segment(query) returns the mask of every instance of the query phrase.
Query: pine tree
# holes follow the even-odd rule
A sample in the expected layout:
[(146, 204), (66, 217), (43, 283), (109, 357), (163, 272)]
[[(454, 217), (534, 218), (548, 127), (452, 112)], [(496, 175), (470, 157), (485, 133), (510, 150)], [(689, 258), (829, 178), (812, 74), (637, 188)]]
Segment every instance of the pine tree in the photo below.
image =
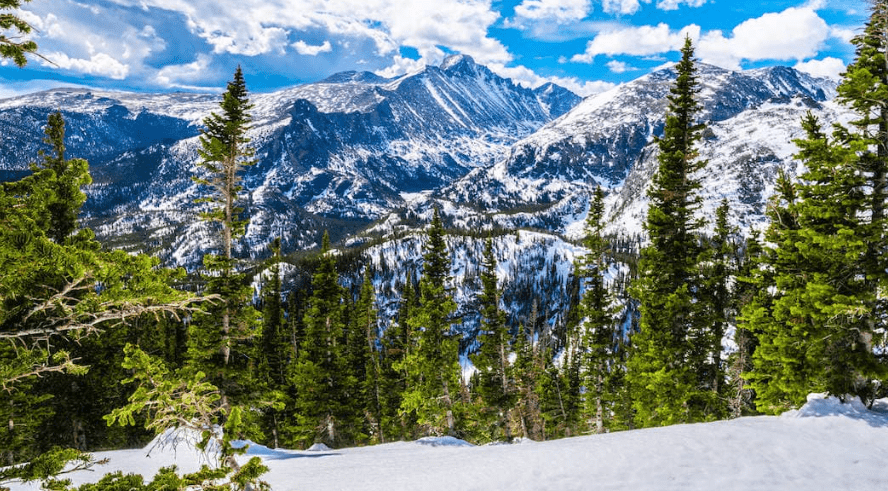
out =
[(272, 403), (263, 412), (263, 426), (271, 448), (280, 447), (284, 415), (283, 408), (286, 400), (285, 391), (287, 387), (287, 366), (294, 357), (294, 350), (287, 335), (282, 298), (281, 263), (281, 238), (275, 238), (270, 246), (272, 253), (269, 271), (270, 275), (263, 285), (262, 332), (259, 342), (259, 353), (260, 361), (258, 369), (261, 376), (261, 382), (264, 386), (263, 392), (267, 392)]
[[(694, 348), (699, 352), (694, 358), (703, 361), (698, 370), (701, 380), (712, 392), (718, 401), (726, 400), (725, 368), (722, 358), (722, 342), (729, 324), (733, 319), (734, 302), (730, 286), (732, 279), (736, 275), (734, 261), (737, 249), (732, 241), (733, 231), (728, 222), (730, 207), (727, 199), (723, 199), (716, 211), (715, 228), (713, 236), (705, 244), (701, 256), (703, 274), (700, 301), (708, 327), (699, 343)], [(720, 412), (728, 408), (719, 402), (718, 408), (711, 411), (718, 417), (723, 417), (726, 413)]]
[(291, 380), (296, 389), (295, 411), (296, 417), (295, 431), (301, 444), (323, 443), (334, 448), (353, 442), (356, 436), (348, 410), (347, 398), (349, 389), (356, 385), (349, 371), (345, 341), (345, 322), (344, 289), (340, 286), (335, 257), (330, 248), (329, 235), (325, 232), (322, 242), (320, 262), (312, 280), (312, 293), (304, 316), (305, 332)]
[(204, 258), (204, 266), (209, 274), (206, 291), (221, 296), (222, 302), (210, 309), (210, 315), (199, 316), (192, 325), (189, 353), (196, 367), (206, 371), (212, 383), (222, 391), (221, 404), (226, 407), (232, 403), (231, 397), (240, 402), (262, 399), (263, 395), (255, 392), (256, 386), (251, 379), (255, 375), (253, 338), (259, 330), (259, 314), (252, 306), (252, 291), (243, 274), (238, 272), (233, 254), (234, 241), (245, 234), (248, 219), (241, 216), (244, 210), (238, 206), (242, 167), (254, 164), (250, 158), (253, 152), (246, 135), (251, 119), (249, 112), (251, 108), (242, 71), (238, 66), (220, 104), (222, 114), (213, 113), (203, 121), (206, 128), (202, 131), (199, 167), (205, 172), (193, 178), (196, 183), (212, 188), (212, 194), (197, 201), (213, 204), (212, 208), (201, 215), (204, 220), (222, 225), (218, 239), (223, 254), (207, 254)]
[(359, 401), (352, 401), (358, 414), (366, 417), (374, 441), (384, 443), (390, 438), (389, 431), (392, 426), (391, 415), (383, 411), (387, 401), (384, 394), (381, 353), (379, 347), (379, 336), (375, 289), (369, 265), (365, 271), (358, 300), (352, 322), (350, 348), (354, 353), (352, 362), (358, 383)]
[(458, 356), (459, 341), (451, 332), (452, 315), (457, 308), (446, 287), (450, 269), (450, 261), (439, 211), (435, 208), (425, 247), (422, 277), (419, 284), (420, 300), (408, 319), (408, 325), (417, 338), (416, 350), (407, 354), (406, 359), (395, 367), (405, 370), (408, 376), (407, 388), (402, 401), (402, 412), (412, 413), (425, 434), (439, 434), (457, 435), (459, 428), (458, 414), (460, 409), (458, 400), (461, 374)]
[(599, 186), (594, 193), (587, 218), (584, 245), (589, 252), (576, 267), (577, 275), (582, 277), (585, 285), (580, 307), (581, 316), (583, 320), (582, 331), (583, 372), (585, 392), (585, 406), (583, 412), (590, 428), (597, 433), (604, 432), (609, 414), (612, 410), (608, 405), (608, 382), (617, 366), (617, 346), (619, 335), (616, 330), (616, 308), (606, 285), (604, 275), (606, 271), (605, 255), (609, 247), (607, 239), (603, 236), (604, 220), (604, 193)]
[(481, 325), (479, 338), (480, 344), (479, 351), (470, 358), (478, 371), (476, 391), (481, 399), (481, 413), (487, 417), (482, 417), (491, 424), (491, 430), (485, 431), (489, 439), (496, 439), (502, 436), (506, 441), (510, 441), (512, 437), (510, 425), (510, 412), (515, 400), (515, 391), (511, 364), (509, 360), (511, 348), (511, 341), (506, 324), (505, 314), (499, 307), (500, 295), (496, 270), (497, 266), (492, 239), (489, 235), (486, 240), (483, 253), (481, 278), (482, 290), (480, 297)]
[[(37, 52), (37, 45), (34, 41), (28, 40), (20, 40), (21, 36), (31, 33), (32, 26), (19, 16), (7, 13), (0, 14), (0, 15), (0, 28), (4, 31), (10, 31), (8, 35), (4, 32), (0, 32), (0, 58), (11, 59), (19, 68), (24, 67), (27, 63), (27, 59), (26, 54), (32, 54)], [(19, 9), (23, 3), (29, 2), (32, 0), (0, 0), (0, 11)]]
[(681, 59), (676, 68), (678, 76), (669, 96), (669, 106), (663, 137), (657, 139), (659, 167), (648, 194), (651, 200), (645, 226), (651, 244), (642, 250), (639, 266), (639, 277), (633, 286), (634, 295), (640, 302), (640, 331), (633, 336), (633, 351), (628, 361), (627, 379), (632, 387), (637, 426), (652, 426), (704, 420), (708, 417), (713, 394), (701, 387), (697, 369), (704, 361), (692, 358), (692, 348), (707, 337), (705, 322), (697, 301), (700, 287), (698, 258), (700, 250), (698, 232), (702, 222), (694, 216), (700, 204), (699, 181), (692, 174), (706, 164), (698, 159), (695, 147), (704, 126), (694, 121), (701, 105), (695, 100), (699, 89), (691, 41), (686, 39)]
[(401, 411), (403, 396), (407, 391), (409, 378), (405, 361), (408, 355), (416, 350), (414, 335), (411, 330), (408, 321), (418, 302), (413, 285), (413, 273), (408, 270), (401, 294), (400, 307), (395, 322), (385, 329), (382, 340), (381, 377), (380, 384), (381, 388), (380, 419), (390, 438), (412, 439), (416, 425), (415, 414)]
[(755, 412), (755, 392), (749, 386), (744, 374), (753, 369), (752, 359), (759, 341), (754, 333), (745, 327), (742, 314), (758, 295), (759, 300), (763, 294), (767, 297), (767, 292), (761, 292), (763, 286), (773, 283), (763, 276), (769, 274), (761, 266), (764, 262), (764, 252), (758, 231), (754, 229), (746, 240), (743, 256), (737, 272), (737, 281), (733, 295), (733, 309), (738, 315), (734, 341), (738, 349), (728, 357), (727, 363), (728, 367), (727, 380), (729, 387), (728, 402), (731, 417), (738, 417)]
[(826, 392), (841, 396), (848, 394), (861, 395), (862, 382), (878, 374), (876, 356), (862, 338), (867, 332), (872, 292), (867, 284), (864, 268), (867, 244), (860, 221), (866, 197), (862, 190), (864, 177), (856, 170), (856, 148), (834, 144), (823, 132), (816, 118), (809, 113), (802, 123), (808, 138), (795, 141), (801, 150), (797, 156), (807, 167), (795, 187), (797, 197), (784, 193), (787, 210), (795, 219), (798, 228), (780, 237), (783, 225), (772, 222), (768, 239), (777, 245), (768, 264), (774, 275), (770, 310), (764, 311), (754, 304), (745, 317), (760, 340), (754, 358), (754, 371), (748, 376), (757, 395), (757, 407), (764, 412), (776, 412), (802, 404), (809, 392)]

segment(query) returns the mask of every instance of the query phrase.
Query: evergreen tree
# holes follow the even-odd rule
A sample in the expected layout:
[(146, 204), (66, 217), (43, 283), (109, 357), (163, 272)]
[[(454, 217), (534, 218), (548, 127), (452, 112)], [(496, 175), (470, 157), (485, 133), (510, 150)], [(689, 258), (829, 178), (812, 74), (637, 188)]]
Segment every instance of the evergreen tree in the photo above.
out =
[(359, 386), (356, 391), (361, 395), (356, 401), (351, 401), (357, 413), (365, 415), (374, 441), (384, 443), (391, 438), (389, 431), (392, 427), (391, 414), (383, 410), (387, 402), (384, 393), (381, 353), (379, 347), (379, 335), (377, 311), (375, 306), (376, 298), (372, 275), (369, 264), (365, 269), (359, 297), (355, 309), (351, 331), (350, 350), (354, 351), (352, 364)]
[[(708, 328), (700, 342), (694, 348), (698, 352), (694, 359), (704, 360), (699, 374), (705, 384), (721, 402), (726, 396), (725, 368), (722, 359), (722, 342), (729, 324), (733, 319), (734, 300), (730, 288), (731, 280), (736, 275), (734, 261), (736, 250), (732, 237), (733, 232), (728, 221), (730, 207), (727, 199), (723, 199), (716, 211), (715, 227), (714, 234), (705, 245), (701, 258), (703, 277), (700, 300)], [(727, 407), (719, 403), (718, 411), (711, 411), (718, 417), (723, 417), (725, 413), (717, 412)]]
[(767, 292), (762, 292), (762, 286), (772, 284), (769, 278), (762, 277), (770, 272), (761, 267), (764, 263), (764, 252), (758, 231), (753, 230), (747, 239), (742, 260), (738, 268), (737, 282), (733, 296), (734, 302), (734, 311), (742, 315), (737, 315), (737, 327), (734, 340), (738, 349), (728, 357), (728, 361), (729, 407), (731, 417), (738, 417), (755, 412), (755, 393), (749, 386), (744, 374), (753, 369), (752, 359), (758, 343), (755, 333), (746, 328), (742, 314), (758, 295), (759, 301), (767, 296)]
[(296, 420), (294, 429), (299, 442), (303, 444), (322, 443), (335, 448), (354, 441), (357, 436), (348, 409), (348, 391), (357, 384), (353, 374), (349, 373), (345, 339), (344, 289), (340, 286), (335, 257), (330, 249), (329, 235), (325, 232), (322, 242), (320, 262), (312, 281), (312, 293), (304, 316), (305, 332), (291, 380), (296, 390), (295, 410)]
[(588, 252), (581, 262), (576, 266), (577, 274), (583, 278), (585, 286), (580, 306), (581, 317), (583, 318), (582, 333), (583, 370), (585, 393), (584, 415), (591, 429), (598, 433), (604, 432), (609, 415), (612, 409), (608, 407), (608, 381), (617, 366), (617, 346), (619, 335), (616, 330), (616, 310), (613, 299), (605, 283), (606, 255), (609, 245), (607, 239), (603, 237), (604, 219), (604, 193), (599, 186), (594, 193), (587, 218), (584, 245)]
[(436, 207), (429, 230), (425, 250), (422, 277), (419, 284), (420, 300), (408, 319), (408, 324), (417, 339), (415, 351), (408, 353), (405, 359), (395, 367), (405, 370), (408, 376), (407, 388), (402, 401), (402, 412), (413, 414), (424, 433), (456, 435), (460, 429), (458, 420), (460, 379), (461, 373), (458, 356), (459, 341), (451, 332), (452, 316), (457, 307), (446, 288), (446, 283), (450, 269), (450, 261), (441, 220)]
[(511, 441), (510, 412), (515, 400), (515, 392), (512, 369), (509, 359), (511, 348), (511, 341), (506, 324), (505, 313), (499, 308), (500, 294), (497, 284), (497, 263), (494, 253), (493, 240), (489, 235), (486, 240), (483, 253), (481, 278), (482, 290), (480, 297), (481, 323), (479, 339), (480, 345), (478, 353), (472, 356), (472, 362), (478, 371), (476, 391), (481, 399), (481, 409), (482, 419), (491, 424), (487, 437), (495, 440), (501, 436), (507, 441)]
[[(36, 53), (37, 45), (34, 41), (28, 40), (21, 40), (22, 36), (30, 33), (33, 27), (19, 16), (7, 13), (2, 13), (0, 18), (0, 58), (11, 59), (19, 68), (24, 67), (27, 63), (26, 54), (31, 54)], [(29, 2), (32, 0), (0, 0), (0, 11), (19, 9), (23, 3)]]
[(287, 387), (287, 365), (292, 361), (294, 352), (287, 333), (282, 299), (281, 262), (281, 238), (275, 238), (270, 246), (272, 252), (271, 265), (269, 269), (270, 276), (265, 282), (262, 289), (262, 333), (259, 341), (260, 371), (264, 387), (273, 403), (264, 409), (263, 426), (271, 448), (279, 448), (284, 416), (282, 411), (285, 403), (285, 391)]
[(695, 121), (700, 106), (696, 99), (699, 88), (691, 41), (686, 39), (681, 59), (676, 68), (678, 75), (669, 97), (669, 106), (663, 137), (657, 139), (659, 167), (648, 194), (651, 200), (645, 226), (651, 244), (642, 250), (638, 278), (633, 287), (634, 296), (640, 301), (640, 330), (633, 337), (633, 352), (628, 361), (627, 379), (632, 386), (638, 426), (652, 426), (705, 420), (714, 404), (712, 392), (701, 386), (699, 369), (705, 361), (694, 356), (693, 348), (707, 337), (705, 321), (698, 302), (700, 287), (698, 258), (700, 250), (698, 236), (701, 220), (694, 216), (700, 204), (699, 181), (692, 174), (706, 164), (698, 159), (695, 147), (704, 126)]
[[(45, 381), (56, 373), (70, 375), (53, 379), (70, 386), (86, 382), (104, 396), (87, 401), (103, 411), (115, 396), (113, 374), (108, 373), (110, 360), (101, 358), (112, 351), (117, 339), (140, 331), (125, 329), (127, 323), (155, 325), (158, 317), (194, 311), (195, 298), (169, 286), (184, 275), (184, 271), (159, 268), (157, 258), (103, 250), (89, 229), (81, 229), (72, 235), (67, 231), (62, 244), (49, 237), (59, 230), (49, 208), (58, 194), (59, 180), (55, 170), (47, 166), (19, 181), (0, 184), (0, 347), (0, 390), (9, 395), (0, 405), (0, 438), (5, 463), (16, 463), (28, 458), (40, 463), (43, 470), (63, 468), (65, 458), (87, 464), (91, 461), (78, 452), (54, 452), (38, 455), (42, 445), (36, 436), (50, 419), (53, 407), (63, 407), (63, 396), (52, 401), (48, 396), (63, 392), (43, 390), (45, 382), (34, 383), (38, 375)], [(77, 161), (62, 171), (66, 185), (72, 185), (74, 195), (82, 194), (76, 183), (88, 183), (90, 179), (86, 161)], [(63, 131), (47, 131), (49, 144), (63, 146)], [(63, 129), (63, 122), (54, 114), (50, 129)], [(15, 477), (19, 470), (4, 470), (0, 481)], [(83, 363), (91, 365), (95, 373), (86, 379), (72, 377), (85, 374), (88, 369)], [(93, 339), (102, 331), (109, 333), (107, 341), (96, 343)], [(68, 203), (76, 218), (81, 201), (74, 200)], [(77, 443), (64, 439), (52, 443)], [(150, 333), (141, 335), (147, 341)]]
[(409, 354), (416, 351), (415, 340), (407, 320), (418, 304), (418, 300), (414, 292), (412, 272), (408, 270), (401, 295), (400, 306), (396, 321), (383, 332), (380, 383), (381, 389), (380, 420), (390, 439), (412, 439), (416, 425), (415, 414), (400, 410), (404, 395), (407, 391), (409, 378), (406, 368), (405, 360)]
[[(861, 395), (863, 383), (880, 372), (875, 354), (862, 338), (867, 332), (872, 292), (867, 284), (864, 268), (867, 244), (860, 221), (866, 197), (862, 191), (863, 177), (856, 169), (856, 149), (834, 144), (823, 132), (816, 118), (809, 113), (802, 123), (808, 138), (795, 141), (801, 150), (797, 156), (808, 168), (793, 189), (782, 183), (786, 212), (794, 218), (797, 228), (784, 230), (784, 224), (773, 220), (767, 239), (775, 244), (768, 265), (773, 272), (773, 294), (762, 302), (755, 302), (744, 314), (750, 329), (758, 335), (759, 345), (754, 356), (754, 369), (749, 378), (756, 392), (758, 409), (767, 412), (777, 412), (802, 404), (809, 392), (827, 392), (841, 396), (848, 394)], [(770, 302), (769, 309), (763, 309), (761, 303)]]
[(196, 367), (205, 370), (213, 384), (222, 391), (221, 405), (228, 406), (233, 398), (241, 402), (262, 400), (264, 394), (256, 393), (253, 338), (258, 331), (259, 314), (252, 306), (252, 291), (243, 274), (238, 272), (233, 252), (234, 241), (245, 234), (248, 220), (241, 216), (244, 210), (238, 206), (242, 168), (255, 163), (250, 159), (253, 153), (246, 135), (251, 119), (249, 112), (251, 108), (242, 72), (238, 66), (220, 104), (222, 114), (213, 113), (203, 121), (206, 128), (202, 130), (199, 166), (204, 172), (201, 177), (194, 177), (195, 182), (210, 187), (213, 194), (197, 201), (213, 204), (212, 208), (201, 215), (204, 220), (222, 225), (218, 239), (223, 254), (209, 254), (204, 257), (204, 266), (208, 272), (207, 291), (220, 296), (223, 301), (209, 309), (211, 315), (199, 316), (192, 325), (189, 354)]

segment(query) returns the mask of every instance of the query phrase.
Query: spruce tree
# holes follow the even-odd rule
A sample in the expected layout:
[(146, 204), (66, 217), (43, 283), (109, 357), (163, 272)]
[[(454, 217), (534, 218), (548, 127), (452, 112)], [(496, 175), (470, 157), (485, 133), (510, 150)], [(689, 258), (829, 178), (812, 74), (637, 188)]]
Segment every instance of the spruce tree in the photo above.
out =
[(865, 258), (867, 254), (866, 229), (860, 222), (866, 197), (862, 189), (864, 177), (856, 170), (856, 149), (836, 144), (825, 135), (815, 117), (809, 113), (802, 122), (808, 138), (795, 141), (801, 150), (797, 156), (807, 167), (794, 187), (798, 197), (784, 193), (787, 210), (795, 220), (797, 228), (780, 237), (783, 225), (772, 222), (768, 239), (776, 245), (768, 265), (773, 272), (773, 293), (768, 311), (755, 305), (746, 312), (746, 319), (760, 340), (754, 358), (754, 371), (748, 376), (757, 395), (757, 407), (764, 412), (776, 412), (802, 404), (809, 392), (826, 392), (840, 396), (848, 394), (860, 395), (865, 382), (879, 374), (877, 358), (863, 337), (868, 332), (869, 306), (873, 304), (872, 295), (864, 273)]
[(323, 443), (334, 448), (353, 442), (356, 437), (348, 409), (347, 392), (355, 385), (354, 376), (349, 373), (345, 337), (344, 289), (340, 286), (335, 257), (330, 249), (329, 235), (325, 232), (322, 242), (320, 262), (312, 280), (312, 295), (309, 299), (304, 318), (305, 332), (291, 380), (296, 389), (295, 412), (295, 431), (299, 442), (306, 446), (316, 443)]
[(259, 314), (252, 306), (252, 291), (243, 273), (239, 272), (233, 250), (235, 241), (245, 234), (248, 219), (242, 216), (244, 210), (239, 205), (243, 167), (254, 163), (247, 133), (251, 119), (249, 112), (251, 107), (242, 71), (238, 66), (220, 104), (222, 114), (213, 113), (205, 119), (201, 137), (200, 161), (197, 165), (204, 171), (194, 181), (211, 189), (211, 194), (197, 201), (212, 204), (210, 210), (201, 214), (204, 220), (221, 225), (217, 241), (222, 253), (204, 255), (204, 266), (208, 274), (206, 291), (221, 296), (222, 301), (208, 309), (209, 315), (199, 316), (192, 325), (189, 354), (196, 367), (206, 371), (212, 383), (222, 391), (221, 404), (228, 407), (233, 397), (237, 402), (256, 401), (264, 396), (255, 392), (257, 387), (251, 379), (255, 375), (253, 338), (259, 330)]
[[(722, 356), (723, 349), (722, 342), (728, 327), (734, 316), (734, 303), (730, 285), (736, 273), (735, 266), (736, 248), (733, 241), (733, 231), (729, 224), (728, 217), (730, 207), (727, 199), (723, 199), (715, 214), (715, 227), (713, 236), (705, 243), (701, 256), (703, 274), (700, 301), (707, 328), (701, 341), (693, 348), (698, 352), (694, 359), (703, 360), (698, 370), (704, 384), (709, 387), (719, 401), (724, 400), (726, 396), (725, 367)], [(716, 416), (722, 417), (726, 414), (713, 412)], [(719, 410), (728, 408), (720, 403)]]
[(259, 383), (264, 385), (263, 391), (268, 393), (271, 404), (263, 410), (263, 428), (271, 448), (280, 447), (284, 414), (282, 410), (286, 399), (285, 393), (287, 386), (287, 365), (294, 359), (294, 351), (287, 334), (282, 297), (281, 263), (282, 263), (280, 238), (275, 238), (270, 246), (273, 255), (270, 260), (269, 277), (264, 283), (262, 289), (262, 329), (259, 344)]
[(459, 340), (451, 331), (452, 316), (456, 309), (456, 305), (446, 287), (450, 269), (450, 260), (443, 227), (438, 210), (435, 208), (425, 247), (422, 276), (419, 284), (420, 300), (408, 319), (408, 324), (416, 339), (416, 350), (408, 353), (404, 361), (396, 366), (406, 371), (408, 380), (401, 407), (403, 412), (413, 415), (426, 435), (457, 435), (460, 428), (458, 419), (460, 410), (459, 397), (461, 371), (458, 358)]
[(618, 338), (616, 312), (613, 299), (605, 283), (606, 255), (609, 245), (607, 239), (603, 236), (604, 222), (604, 193), (599, 186), (593, 196), (586, 222), (586, 235), (583, 241), (588, 253), (576, 267), (577, 275), (581, 277), (585, 285), (580, 307), (580, 314), (583, 319), (582, 330), (582, 348), (585, 403), (583, 412), (590, 428), (597, 433), (602, 433), (606, 429), (608, 417), (612, 410), (608, 403), (609, 388), (608, 382), (617, 366), (617, 348)]
[(379, 333), (375, 289), (370, 267), (366, 266), (364, 276), (352, 321), (350, 347), (353, 352), (353, 365), (358, 386), (357, 390), (360, 395), (359, 401), (352, 401), (355, 412), (366, 417), (373, 440), (382, 444), (391, 439), (390, 430), (393, 426), (392, 415), (384, 410), (387, 403), (383, 378), (383, 369), (382, 354), (380, 350)]
[(478, 371), (476, 392), (481, 398), (481, 412), (485, 421), (489, 421), (491, 428), (487, 432), (490, 439), (503, 438), (507, 441), (511, 441), (510, 412), (515, 400), (515, 392), (512, 368), (509, 359), (511, 351), (511, 339), (506, 324), (505, 313), (499, 308), (500, 290), (498, 289), (497, 266), (492, 238), (488, 236), (486, 240), (483, 253), (481, 278), (482, 288), (480, 299), (481, 322), (479, 340), (480, 344), (479, 351), (470, 358)]
[(700, 250), (698, 232), (702, 221), (694, 216), (700, 205), (699, 180), (692, 175), (706, 163), (698, 159), (695, 147), (704, 125), (695, 122), (700, 106), (696, 99), (699, 88), (691, 40), (686, 38), (681, 60), (676, 67), (678, 76), (669, 96), (669, 105), (663, 137), (657, 139), (659, 167), (647, 195), (651, 198), (645, 227), (651, 243), (642, 250), (637, 281), (633, 285), (634, 296), (640, 301), (640, 331), (633, 336), (633, 351), (628, 361), (627, 379), (632, 386), (638, 426), (654, 426), (703, 420), (709, 417), (709, 409), (712, 405), (712, 393), (701, 387), (698, 371), (702, 360), (692, 358), (693, 348), (707, 336), (705, 322), (698, 301), (700, 286), (698, 257)]

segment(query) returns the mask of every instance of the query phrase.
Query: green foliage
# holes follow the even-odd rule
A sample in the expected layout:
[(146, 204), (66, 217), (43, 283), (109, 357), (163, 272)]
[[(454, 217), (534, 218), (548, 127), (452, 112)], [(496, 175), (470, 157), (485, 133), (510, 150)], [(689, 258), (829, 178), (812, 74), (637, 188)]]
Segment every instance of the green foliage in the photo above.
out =
[(476, 383), (472, 386), (480, 398), (480, 405), (478, 417), (481, 421), (486, 439), (493, 440), (504, 439), (509, 442), (512, 437), (510, 422), (510, 412), (515, 403), (516, 395), (513, 371), (509, 359), (512, 341), (506, 325), (506, 315), (499, 307), (501, 294), (498, 288), (497, 265), (492, 238), (488, 236), (484, 246), (481, 277), (482, 291), (480, 296), (481, 330), (479, 337), (480, 346), (478, 352), (470, 358), (478, 371)]
[(585, 401), (583, 413), (593, 432), (602, 433), (610, 426), (614, 409), (610, 406), (613, 398), (611, 381), (622, 369), (618, 359), (620, 355), (621, 334), (618, 329), (616, 316), (619, 310), (605, 283), (606, 257), (609, 247), (608, 241), (603, 237), (604, 219), (604, 192), (597, 187), (592, 199), (586, 223), (584, 245), (589, 252), (576, 266), (576, 274), (584, 279), (585, 287), (580, 306), (580, 312), (583, 319), (579, 351), (582, 361), (582, 371)]
[(395, 365), (396, 370), (403, 370), (408, 376), (407, 387), (401, 405), (402, 412), (412, 414), (425, 435), (457, 435), (459, 430), (457, 418), (462, 407), (458, 399), (461, 373), (458, 356), (459, 341), (450, 331), (452, 319), (456, 306), (445, 285), (450, 269), (450, 261), (441, 220), (437, 209), (435, 209), (425, 248), (422, 277), (419, 284), (420, 298), (418, 305), (411, 312), (407, 322), (415, 337), (416, 349), (408, 353), (402, 362)]
[(27, 483), (37, 481), (43, 481), (45, 489), (54, 489), (53, 482), (56, 487), (60, 483), (54, 479), (63, 474), (91, 468), (95, 465), (105, 463), (101, 461), (96, 461), (91, 455), (72, 449), (53, 448), (52, 450), (43, 453), (35, 457), (28, 463), (17, 466), (0, 468), (0, 490), (7, 490), (7, 485), (15, 483)]
[(855, 165), (862, 147), (855, 145), (839, 145), (827, 138), (813, 114), (809, 114), (802, 122), (808, 138), (795, 141), (800, 150), (797, 157), (806, 164), (807, 170), (794, 185), (784, 177), (780, 184), (782, 204), (771, 213), (771, 224), (766, 238), (775, 245), (766, 254), (767, 274), (759, 274), (760, 285), (769, 293), (758, 297), (744, 310), (744, 327), (756, 334), (759, 344), (753, 359), (754, 369), (747, 376), (756, 392), (758, 410), (772, 414), (802, 404), (809, 392), (826, 392), (843, 397), (850, 394), (867, 398), (869, 380), (881, 378), (886, 372), (871, 348), (874, 293), (867, 280), (868, 228), (861, 223), (866, 201), (865, 180)]
[(292, 372), (291, 383), (296, 387), (295, 411), (296, 421), (293, 430), (296, 440), (304, 446), (322, 442), (334, 448), (353, 442), (359, 438), (362, 430), (349, 407), (348, 400), (357, 384), (356, 376), (349, 371), (346, 347), (344, 290), (340, 285), (334, 255), (330, 248), (329, 235), (325, 233), (322, 242), (320, 263), (312, 281), (312, 295), (309, 299), (304, 318), (305, 331), (298, 358)]
[(696, 99), (699, 89), (691, 42), (687, 39), (677, 68), (678, 76), (669, 98), (669, 107), (663, 137), (657, 139), (659, 150), (659, 167), (648, 193), (651, 201), (645, 226), (651, 243), (642, 250), (637, 279), (632, 288), (633, 294), (640, 302), (640, 330), (633, 337), (633, 351), (627, 362), (627, 380), (632, 387), (637, 426), (653, 426), (707, 420), (720, 413), (718, 397), (709, 386), (712, 379), (700, 371), (709, 352), (701, 352), (700, 346), (710, 347), (707, 319), (700, 300), (701, 290), (699, 256), (701, 251), (698, 231), (702, 220), (694, 217), (701, 201), (697, 191), (701, 184), (692, 174), (706, 164), (698, 159), (695, 147), (704, 126), (695, 122), (696, 114), (700, 107)]
[[(242, 436), (244, 431), (244, 412), (239, 406), (225, 407), (218, 403), (221, 396), (219, 389), (207, 382), (203, 373), (194, 372), (187, 368), (174, 371), (169, 370), (162, 361), (150, 356), (136, 346), (126, 345), (124, 367), (134, 374), (123, 383), (137, 383), (137, 387), (126, 406), (115, 410), (106, 417), (109, 424), (128, 425), (136, 424), (136, 415), (143, 413), (146, 417), (145, 427), (159, 434), (172, 429), (182, 429), (199, 433), (202, 439), (196, 446), (216, 462), (214, 466), (205, 466), (197, 473), (184, 476), (182, 480), (177, 480), (170, 470), (160, 472), (161, 482), (178, 484), (180, 490), (183, 481), (188, 485), (198, 485), (201, 489), (241, 491), (248, 489), (269, 490), (268, 484), (258, 479), (268, 470), (258, 457), (253, 457), (244, 465), (239, 464), (235, 457), (246, 453), (248, 446), (234, 447), (232, 441)], [(121, 483), (138, 485), (141, 481), (134, 477), (119, 476), (107, 477), (107, 487), (98, 487), (93, 490), (118, 489)], [(220, 452), (207, 452), (212, 443)]]
[[(86, 161), (63, 159), (63, 121), (54, 113), (47, 128), (48, 141), (54, 148), (53, 157), (46, 157), (46, 165), (20, 181), (0, 185), (0, 340), (0, 386), (12, 395), (0, 408), (8, 424), (0, 427), (0, 440), (11, 445), (4, 448), (5, 461), (9, 463), (33, 456), (41, 447), (34, 435), (53, 426), (52, 412), (63, 413), (65, 397), (50, 400), (50, 395), (64, 396), (75, 381), (50, 374), (84, 374), (87, 370), (74, 359), (89, 360), (98, 344), (93, 337), (101, 331), (114, 330), (115, 335), (130, 322), (149, 322), (195, 310), (193, 296), (170, 287), (185, 271), (159, 268), (157, 259), (142, 255), (131, 255), (121, 251), (103, 251), (90, 230), (83, 229), (71, 234), (75, 221), (54, 220), (50, 208), (57, 200), (61, 188), (69, 189), (71, 196), (82, 195), (78, 185), (90, 182)], [(82, 201), (78, 198), (65, 204), (70, 210), (59, 217), (76, 216)], [(45, 375), (38, 385), (32, 377)], [(105, 381), (106, 387), (117, 381)], [(67, 443), (56, 439), (53, 443)]]
[(20, 8), (23, 3), (30, 2), (30, 0), (0, 0), (0, 21), (0, 58), (10, 59), (19, 67), (24, 67), (27, 63), (27, 57), (24, 55), (37, 52), (37, 45), (34, 41), (20, 39), (22, 36), (31, 33), (32, 27), (18, 15), (4, 12), (6, 11)]

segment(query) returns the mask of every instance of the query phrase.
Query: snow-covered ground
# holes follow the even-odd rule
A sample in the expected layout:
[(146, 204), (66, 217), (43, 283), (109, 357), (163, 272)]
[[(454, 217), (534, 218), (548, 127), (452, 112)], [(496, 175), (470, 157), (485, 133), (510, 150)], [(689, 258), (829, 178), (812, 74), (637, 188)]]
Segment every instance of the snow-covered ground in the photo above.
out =
[[(859, 404), (841, 404), (838, 400), (812, 396), (804, 407), (777, 417), (749, 417), (728, 421), (631, 431), (542, 442), (526, 442), (509, 445), (473, 446), (452, 438), (429, 439), (350, 449), (303, 451), (272, 450), (254, 444), (248, 453), (262, 457), (271, 470), (265, 477), (275, 491), (318, 490), (716, 490), (888, 490), (886, 467), (888, 452), (888, 400), (883, 400), (872, 412)], [(156, 448), (146, 457), (147, 449), (96, 453), (96, 457), (110, 459), (110, 463), (92, 472), (73, 474), (75, 484), (97, 480), (102, 473), (120, 470), (152, 476), (160, 467), (176, 463), (183, 471), (195, 469), (199, 461), (196, 452), (182, 445), (177, 448)], [(37, 490), (37, 486), (17, 486), (13, 490)]]

